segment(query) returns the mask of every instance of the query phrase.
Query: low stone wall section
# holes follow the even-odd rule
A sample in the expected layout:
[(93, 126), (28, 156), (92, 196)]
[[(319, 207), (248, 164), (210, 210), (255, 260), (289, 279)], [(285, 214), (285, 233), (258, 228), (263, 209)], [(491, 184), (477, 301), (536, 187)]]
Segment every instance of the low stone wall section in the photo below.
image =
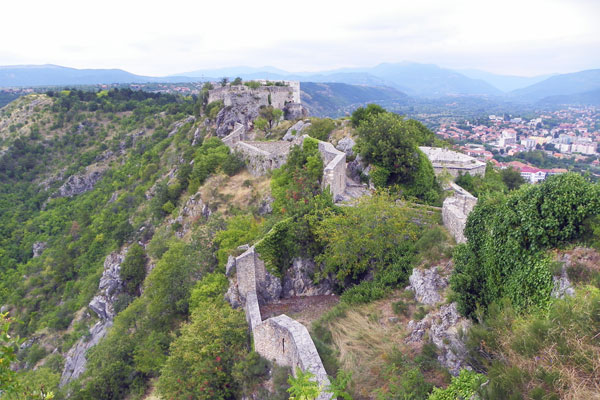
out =
[(435, 174), (438, 175), (446, 171), (455, 178), (462, 174), (468, 173), (472, 176), (482, 176), (485, 174), (486, 164), (468, 155), (447, 149), (434, 147), (420, 146), (419, 148), (428, 158), (432, 164)]
[(444, 200), (442, 210), (442, 217), (444, 225), (455, 239), (457, 243), (463, 243), (467, 242), (464, 232), (468, 216), (475, 206), (478, 200), (478, 199), (458, 185), (451, 183), (450, 186), (453, 190), (454, 194)]
[(286, 162), (289, 151), (282, 153), (272, 153), (261, 148), (262, 146), (258, 144), (260, 142), (249, 142), (241, 141), (230, 147), (240, 153), (245, 162), (250, 173), (254, 176), (261, 176), (266, 174), (270, 170), (281, 167)]
[(245, 132), (246, 130), (244, 125), (240, 123), (236, 123), (234, 127), (234, 130), (228, 135), (222, 139), (222, 142), (227, 145), (227, 146), (232, 147), (239, 142), (245, 139)]
[(325, 164), (323, 174), (322, 185), (323, 189), (329, 187), (333, 195), (334, 201), (341, 196), (342, 196), (346, 188), (346, 154), (336, 149), (331, 143), (320, 141), (318, 145), (318, 148)]
[[(321, 361), (320, 357), (308, 331), (305, 326), (285, 315), (280, 315), (265, 321), (254, 329), (254, 340), (255, 350), (265, 358), (273, 360), (279, 365), (290, 366), (295, 373), (296, 368), (300, 368), (303, 371), (308, 371), (314, 374), (316, 380), (322, 388), (328, 387), (330, 383), (326, 372)], [(317, 400), (329, 400), (332, 395), (323, 390)]]
[[(305, 326), (285, 315), (281, 315), (262, 321), (258, 296), (259, 288), (268, 285), (268, 275), (264, 263), (256, 252), (253, 246), (235, 259), (236, 276), (238, 292), (243, 303), (247, 321), (253, 336), (255, 351), (263, 357), (280, 365), (291, 367), (294, 375), (296, 374), (296, 368), (313, 373), (316, 380), (322, 388), (327, 387), (330, 383), (319, 355), (308, 331)], [(332, 395), (324, 390), (317, 400), (329, 400)]]

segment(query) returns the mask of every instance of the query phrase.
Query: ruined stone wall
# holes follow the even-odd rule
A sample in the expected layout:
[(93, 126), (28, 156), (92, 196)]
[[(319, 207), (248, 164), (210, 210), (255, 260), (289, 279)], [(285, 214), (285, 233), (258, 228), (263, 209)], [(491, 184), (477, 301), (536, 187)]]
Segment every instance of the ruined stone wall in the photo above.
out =
[(299, 82), (296, 90), (296, 86), (263, 86), (253, 89), (243, 85), (228, 86), (222, 87), (209, 91), (208, 103), (221, 100), (226, 107), (239, 103), (238, 99), (246, 99), (250, 95), (254, 100), (254, 102), (258, 107), (271, 105), (276, 108), (282, 109), (289, 102), (300, 103), (299, 92)]
[(432, 165), (437, 176), (446, 171), (455, 178), (460, 174), (464, 174), (468, 173), (472, 176), (476, 175), (481, 176), (485, 175), (486, 164), (470, 156), (458, 152), (443, 148), (422, 146), (418, 148), (428, 157)]
[[(328, 387), (330, 383), (326, 372), (316, 348), (305, 326), (285, 315), (281, 315), (269, 319), (254, 329), (254, 338), (255, 350), (265, 358), (270, 360), (274, 360), (278, 365), (290, 366), (295, 374), (296, 367), (304, 371), (309, 371), (314, 375), (316, 380), (322, 388)], [(324, 390), (317, 399), (319, 400), (329, 400), (332, 395)]]
[(244, 160), (250, 173), (255, 176), (265, 175), (270, 170), (281, 167), (286, 162), (289, 151), (289, 142), (288, 145), (288, 150), (286, 151), (274, 153), (262, 149), (261, 142), (248, 142), (240, 141), (231, 146), (234, 150), (239, 152)]
[(334, 200), (343, 194), (346, 188), (346, 154), (338, 150), (330, 143), (319, 141), (318, 148), (325, 164), (323, 174), (322, 185), (323, 189), (329, 187), (332, 193)]
[(228, 135), (222, 139), (222, 142), (227, 145), (227, 146), (232, 147), (239, 142), (245, 139), (245, 134), (246, 130), (244, 125), (239, 123), (235, 123), (234, 130)]
[(466, 243), (466, 238), (464, 232), (468, 216), (475, 206), (478, 199), (456, 184), (452, 183), (450, 186), (454, 190), (454, 194), (444, 200), (442, 210), (442, 217), (444, 225), (455, 239), (457, 243)]
[[(329, 385), (328, 377), (316, 348), (308, 331), (305, 326), (285, 315), (281, 315), (262, 321), (258, 297), (260, 288), (268, 284), (268, 275), (264, 263), (255, 251), (253, 246), (235, 259), (237, 289), (244, 306), (247, 321), (253, 336), (255, 351), (265, 358), (280, 365), (291, 367), (294, 374), (296, 373), (296, 368), (313, 373), (317, 382), (323, 388)], [(331, 394), (324, 390), (317, 400), (325, 400), (330, 398)]]

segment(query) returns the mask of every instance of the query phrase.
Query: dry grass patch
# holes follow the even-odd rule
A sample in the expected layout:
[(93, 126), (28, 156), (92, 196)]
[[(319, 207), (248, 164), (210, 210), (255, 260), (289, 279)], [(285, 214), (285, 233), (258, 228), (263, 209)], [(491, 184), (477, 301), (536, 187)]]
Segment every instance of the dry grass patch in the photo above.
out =
[(211, 210), (227, 214), (233, 209), (248, 209), (259, 205), (260, 201), (266, 197), (270, 192), (270, 178), (265, 176), (257, 177), (252, 176), (246, 169), (234, 176), (230, 177), (222, 173), (211, 176), (199, 190), (203, 201), (210, 206)]

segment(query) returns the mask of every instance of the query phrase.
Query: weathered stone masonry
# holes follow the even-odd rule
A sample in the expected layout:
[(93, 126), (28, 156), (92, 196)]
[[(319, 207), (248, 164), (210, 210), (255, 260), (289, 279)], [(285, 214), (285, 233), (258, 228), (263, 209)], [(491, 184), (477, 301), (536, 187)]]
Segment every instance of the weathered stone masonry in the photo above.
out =
[[(281, 315), (262, 321), (259, 302), (259, 297), (268, 296), (265, 289), (261, 294), (261, 288), (271, 285), (265, 266), (253, 246), (235, 260), (237, 286), (238, 292), (245, 311), (247, 321), (252, 333), (255, 351), (265, 358), (275, 362), (280, 365), (291, 367), (295, 375), (296, 368), (313, 373), (320, 386), (326, 388), (330, 383), (319, 355), (308, 331), (305, 326), (285, 315)], [(317, 400), (327, 400), (332, 396), (324, 390)]]
[(444, 225), (455, 239), (457, 243), (465, 243), (466, 239), (464, 235), (464, 231), (468, 216), (475, 206), (478, 199), (457, 185), (453, 183), (449, 186), (454, 190), (454, 194), (444, 200), (442, 210), (442, 217)]

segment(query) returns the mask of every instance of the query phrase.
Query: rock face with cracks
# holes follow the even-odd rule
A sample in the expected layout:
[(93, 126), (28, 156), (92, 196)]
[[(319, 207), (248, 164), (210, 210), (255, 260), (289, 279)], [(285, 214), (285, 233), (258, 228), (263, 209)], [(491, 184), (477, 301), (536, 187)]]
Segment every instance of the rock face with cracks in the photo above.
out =
[(415, 298), (421, 303), (428, 305), (433, 305), (443, 300), (442, 295), (439, 293), (448, 286), (448, 280), (439, 274), (436, 268), (424, 269), (414, 268), (409, 280), (410, 284), (409, 289), (415, 292)]
[(63, 370), (60, 382), (61, 387), (80, 376), (85, 371), (86, 363), (86, 352), (100, 341), (106, 334), (108, 329), (112, 326), (115, 315), (114, 305), (118, 298), (124, 289), (123, 283), (120, 277), (120, 267), (125, 258), (126, 249), (120, 253), (113, 252), (107, 256), (104, 263), (104, 270), (99, 285), (99, 292), (92, 300), (89, 304), (89, 308), (97, 314), (100, 319), (89, 331), (89, 337), (80, 339), (67, 353)]

